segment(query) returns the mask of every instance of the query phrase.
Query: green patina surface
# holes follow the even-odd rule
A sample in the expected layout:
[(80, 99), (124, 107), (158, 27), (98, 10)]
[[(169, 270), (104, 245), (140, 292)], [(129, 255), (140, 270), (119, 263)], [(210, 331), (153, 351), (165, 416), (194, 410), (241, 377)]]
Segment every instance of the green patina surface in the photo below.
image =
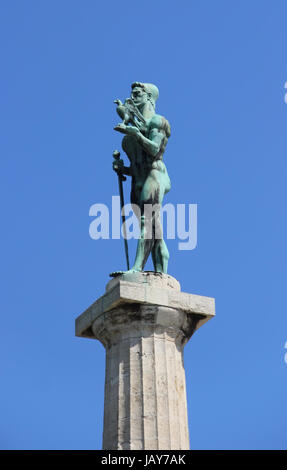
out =
[[(163, 237), (159, 210), (162, 204), (164, 195), (170, 190), (171, 184), (163, 158), (164, 153), (170, 133), (170, 126), (166, 118), (155, 113), (155, 104), (159, 94), (158, 88), (152, 84), (136, 82), (131, 85), (131, 97), (126, 99), (124, 103), (116, 99), (117, 111), (123, 121), (113, 129), (125, 135), (122, 141), (122, 147), (130, 162), (130, 166), (125, 166), (123, 160), (118, 159), (113, 162), (113, 169), (120, 175), (127, 175), (131, 177), (131, 203), (137, 205), (139, 209), (136, 213), (140, 226), (140, 232), (134, 265), (129, 271), (117, 271), (111, 274), (113, 276), (127, 272), (142, 271), (150, 254), (151, 254), (155, 272), (167, 273), (169, 253)], [(145, 210), (145, 205), (153, 205), (154, 211)]]

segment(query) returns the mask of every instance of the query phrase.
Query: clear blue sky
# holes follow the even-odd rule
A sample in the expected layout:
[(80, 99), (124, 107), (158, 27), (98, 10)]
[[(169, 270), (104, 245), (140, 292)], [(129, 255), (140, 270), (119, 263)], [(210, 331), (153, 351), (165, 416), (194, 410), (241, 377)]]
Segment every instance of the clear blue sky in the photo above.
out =
[(177, 240), (168, 242), (170, 253), (169, 273), (181, 281), (182, 291), (215, 297), (217, 316), (196, 333), (185, 348), (185, 360), (191, 445), (195, 449), (286, 449), (287, 432), (285, 343), (287, 339), (286, 312), (286, 204), (287, 106), (284, 101), (284, 84), (287, 80), (286, 43), (286, 0), (245, 0), (238, 2), (226, 0), (150, 1), (19, 1), (1, 1), (0, 12), (1, 60), (1, 144), (1, 355), (0, 445), (2, 449), (101, 449), (104, 388), (104, 348), (96, 341), (74, 338), (74, 319), (103, 293), (109, 272), (124, 267), (123, 240), (92, 240), (89, 236), (89, 207), (96, 202), (111, 204), (111, 196), (118, 193), (116, 177), (111, 168), (112, 151), (120, 146), (121, 136), (112, 130), (118, 120), (113, 99), (127, 97), (132, 81), (154, 82), (160, 89), (157, 111), (169, 119), (173, 131), (164, 157), (173, 183), (165, 202), (198, 204), (198, 245), (194, 251), (177, 251)]

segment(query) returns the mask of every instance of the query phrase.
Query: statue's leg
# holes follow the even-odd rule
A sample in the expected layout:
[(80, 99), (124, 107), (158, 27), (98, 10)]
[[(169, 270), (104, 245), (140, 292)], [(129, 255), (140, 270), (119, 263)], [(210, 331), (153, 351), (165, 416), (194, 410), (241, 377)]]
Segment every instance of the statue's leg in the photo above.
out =
[[(152, 208), (159, 203), (160, 186), (154, 172), (151, 172), (144, 183), (141, 192), (139, 200), (139, 204), (141, 216), (139, 221), (140, 225), (140, 238), (138, 242), (135, 262), (132, 269), (137, 270), (143, 270), (149, 255), (152, 251), (155, 241), (155, 226), (156, 212), (159, 216), (159, 211), (154, 212)], [(162, 200), (163, 195), (161, 197)]]
[(161, 272), (166, 274), (168, 266), (169, 254), (165, 241), (162, 239), (160, 240), (156, 240), (153, 247), (152, 252), (152, 256), (155, 272)]
[(165, 242), (163, 239), (163, 234), (160, 216), (160, 212), (154, 214), (154, 243), (152, 249), (152, 257), (155, 271), (158, 272), (167, 273), (168, 262), (169, 258), (169, 253)]
[(143, 214), (138, 220), (139, 220), (140, 230), (140, 237), (138, 241), (136, 255), (134, 264), (129, 271), (117, 271), (110, 274), (112, 276), (116, 276), (116, 275), (142, 271), (147, 260), (148, 255), (150, 252), (151, 248), (149, 247), (147, 242), (150, 242), (150, 240), (146, 240), (144, 236), (145, 232), (145, 218)]
[(154, 241), (152, 238), (146, 238), (146, 220), (144, 215), (142, 215), (140, 221), (140, 237), (138, 241), (135, 261), (133, 267), (130, 269), (137, 271), (141, 271), (143, 270), (147, 260), (152, 248)]
[[(154, 213), (154, 243), (152, 249), (152, 257), (155, 271), (158, 272), (167, 273), (168, 262), (169, 258), (169, 253), (165, 242), (163, 238), (163, 232), (161, 223), (160, 212), (158, 211)], [(157, 179), (159, 187), (158, 196), (158, 203), (161, 208), (163, 200), (164, 194), (170, 189), (170, 185), (169, 178), (165, 174), (161, 172), (157, 172)]]

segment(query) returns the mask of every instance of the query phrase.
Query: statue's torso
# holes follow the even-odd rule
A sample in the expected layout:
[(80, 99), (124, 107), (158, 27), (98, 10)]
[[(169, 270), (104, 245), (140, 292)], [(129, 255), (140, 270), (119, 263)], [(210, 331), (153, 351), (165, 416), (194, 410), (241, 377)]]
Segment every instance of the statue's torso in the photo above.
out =
[(158, 171), (166, 174), (167, 178), (169, 179), (165, 165), (163, 162), (163, 155), (169, 135), (170, 129), (168, 121), (160, 115), (154, 115), (147, 123), (142, 133), (146, 137), (150, 139), (152, 131), (156, 128), (158, 131), (162, 132), (165, 136), (160, 147), (158, 154), (154, 156), (149, 155), (137, 141), (135, 137), (126, 135), (123, 140), (122, 146), (130, 161), (131, 165), (132, 186), (142, 186), (151, 172), (152, 171)]

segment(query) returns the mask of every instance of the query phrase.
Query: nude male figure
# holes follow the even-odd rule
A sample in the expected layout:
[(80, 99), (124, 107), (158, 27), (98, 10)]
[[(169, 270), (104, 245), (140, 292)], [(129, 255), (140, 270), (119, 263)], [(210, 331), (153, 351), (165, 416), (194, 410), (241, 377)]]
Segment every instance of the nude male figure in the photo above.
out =
[[(131, 85), (131, 98), (126, 100), (129, 105), (129, 120), (133, 125), (128, 125), (124, 105), (118, 100), (114, 101), (118, 104), (118, 114), (123, 118), (123, 122), (116, 126), (114, 130), (125, 134), (121, 145), (130, 160), (130, 167), (125, 167), (122, 160), (113, 161), (113, 170), (132, 177), (131, 189), (131, 204), (136, 204), (140, 210), (140, 238), (138, 242), (136, 256), (133, 267), (128, 271), (117, 271), (114, 275), (126, 272), (142, 271), (151, 252), (155, 272), (167, 273), (167, 268), (169, 256), (168, 250), (162, 236), (162, 230), (159, 211), (154, 211), (148, 219), (144, 210), (146, 204), (161, 206), (164, 196), (170, 189), (171, 183), (163, 160), (163, 156), (170, 133), (170, 126), (168, 121), (163, 117), (155, 113), (155, 103), (159, 94), (157, 87), (151, 84), (136, 82)], [(147, 228), (152, 236), (147, 238)], [(133, 105), (135, 108), (133, 114)]]

